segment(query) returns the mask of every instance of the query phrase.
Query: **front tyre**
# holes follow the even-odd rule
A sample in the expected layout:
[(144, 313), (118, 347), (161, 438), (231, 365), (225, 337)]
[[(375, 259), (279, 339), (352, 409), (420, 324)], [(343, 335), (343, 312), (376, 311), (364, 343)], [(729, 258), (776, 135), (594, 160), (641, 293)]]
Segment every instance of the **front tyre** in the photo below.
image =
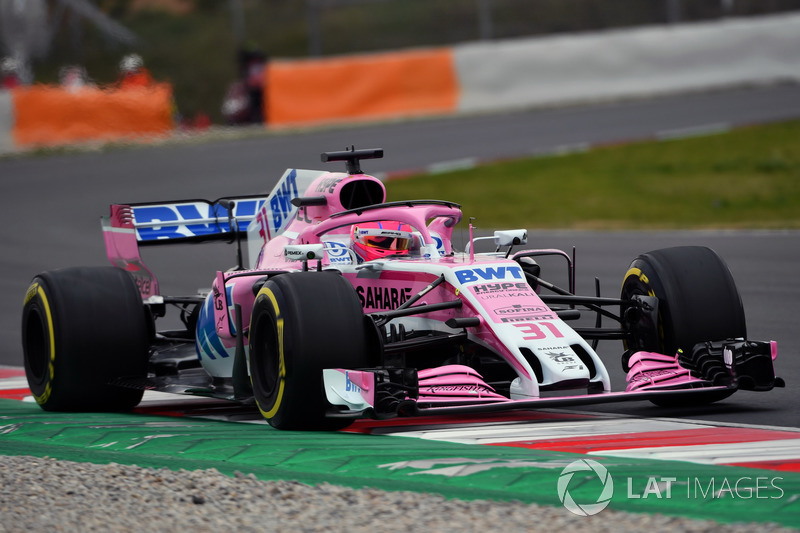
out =
[(299, 272), (276, 276), (265, 283), (256, 298), (253, 309), (250, 330), (250, 373), (255, 400), (264, 418), (273, 426), (280, 429), (303, 430), (330, 430), (344, 428), (352, 422), (347, 419), (325, 418), (328, 405), (324, 390), (322, 370), (326, 368), (361, 368), (369, 366), (370, 359), (367, 324), (353, 286), (339, 274), (328, 272)]
[(35, 277), (25, 296), (22, 320), (22, 338), (25, 370), (30, 389), (36, 401), (43, 409), (51, 411), (117, 411), (131, 409), (141, 401), (143, 391), (115, 386), (110, 383), (120, 377), (146, 378), (149, 334), (146, 316), (139, 292), (129, 274), (115, 267), (78, 267), (45, 272)]
[[(635, 296), (649, 296), (658, 298), (657, 324), (648, 321), (628, 325), (633, 336), (625, 345), (626, 350), (649, 351), (672, 355), (681, 350), (689, 358), (696, 343), (746, 337), (746, 325), (743, 305), (731, 273), (721, 258), (712, 250), (706, 247), (688, 246), (656, 250), (641, 255), (632, 262), (622, 284), (621, 299), (628, 300)], [(733, 391), (699, 391), (679, 404), (690, 403), (694, 405), (713, 402), (729, 396)], [(692, 361), (682, 361), (687, 367), (692, 368)], [(671, 399), (669, 406), (680, 405)]]

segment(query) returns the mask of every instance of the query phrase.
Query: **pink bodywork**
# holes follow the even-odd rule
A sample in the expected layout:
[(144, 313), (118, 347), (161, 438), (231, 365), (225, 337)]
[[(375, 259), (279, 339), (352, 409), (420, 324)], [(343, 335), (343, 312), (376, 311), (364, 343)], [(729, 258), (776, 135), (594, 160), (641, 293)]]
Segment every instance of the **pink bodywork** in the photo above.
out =
[(472, 368), (462, 365), (447, 365), (439, 367), (418, 371), (419, 389), (418, 401), (431, 404), (443, 404), (456, 402), (460, 404), (472, 402), (478, 403), (511, 401), (506, 397), (496, 393), (492, 387), (485, 383), (482, 377)]
[(129, 206), (121, 205), (112, 205), (110, 218), (108, 222), (103, 224), (103, 232), (107, 255), (113, 265), (130, 273), (134, 279), (144, 300), (159, 294), (159, 287), (156, 277), (144, 264), (141, 259), (132, 218), (132, 211)]
[[(272, 236), (266, 206), (262, 207), (248, 231), (264, 237), (253, 269), (217, 273), (212, 285), (214, 328), (224, 348), (233, 351), (238, 335), (243, 335), (246, 347), (251, 312), (255, 296), (252, 286), (267, 275), (279, 271), (295, 271), (314, 266), (284, 259), (284, 247), (290, 244), (321, 244), (326, 234), (348, 235), (351, 226), (370, 221), (391, 220), (407, 224), (418, 232), (426, 252), (412, 261), (388, 261), (386, 268), (343, 269), (343, 274), (354, 287), (365, 313), (378, 313), (396, 308), (438, 279), (438, 275), (413, 269), (422, 260), (437, 265), (436, 272), (451, 272), (466, 268), (498, 271), (513, 263), (503, 258), (470, 254), (452, 254), (451, 239), (453, 230), (462, 217), (460, 209), (453, 204), (394, 205), (381, 208), (345, 211), (340, 199), (342, 189), (356, 179), (372, 183), (372, 190), (380, 190), (383, 197), (375, 199), (377, 203), (385, 201), (385, 188), (377, 178), (365, 175), (351, 176), (339, 173), (323, 173), (304, 192), (305, 197), (325, 197), (324, 204), (301, 206), (281, 234)], [(481, 284), (463, 284), (463, 289), (445, 282), (425, 295), (417, 304), (433, 304), (461, 299), (462, 306), (427, 313), (424, 317), (441, 322), (453, 318), (478, 317), (481, 325), (470, 329), (474, 337), (503, 356), (519, 375), (534, 378), (495, 333), (493, 327), (507, 327), (522, 339), (539, 339), (531, 335), (543, 335), (558, 341), (560, 320), (524, 279), (501, 278)], [(460, 364), (419, 371), (419, 402), (440, 405), (515, 401), (496, 393), (475, 370)], [(141, 260), (130, 207), (116, 204), (103, 228), (108, 257), (114, 265), (132, 273), (144, 300), (159, 295), (158, 281)], [(702, 382), (678, 364), (677, 357), (647, 352), (638, 352), (631, 357), (626, 393), (685, 387)], [(345, 384), (355, 384), (366, 402), (374, 403), (374, 375), (370, 372), (336, 369), (345, 374)], [(240, 306), (242, 331), (237, 331), (234, 315), (235, 304)], [(482, 309), (478, 309), (459, 293), (466, 289)], [(321, 262), (322, 267), (334, 267), (327, 252)], [(507, 318), (523, 315), (526, 321), (518, 324)], [(442, 241), (437, 252), (436, 239)]]
[(693, 383), (702, 384), (704, 380), (693, 377), (688, 369), (682, 367), (678, 360), (677, 354), (673, 356), (651, 352), (634, 352), (629, 361), (629, 371), (626, 377), (627, 384), (626, 391), (630, 392), (639, 390), (687, 387)]

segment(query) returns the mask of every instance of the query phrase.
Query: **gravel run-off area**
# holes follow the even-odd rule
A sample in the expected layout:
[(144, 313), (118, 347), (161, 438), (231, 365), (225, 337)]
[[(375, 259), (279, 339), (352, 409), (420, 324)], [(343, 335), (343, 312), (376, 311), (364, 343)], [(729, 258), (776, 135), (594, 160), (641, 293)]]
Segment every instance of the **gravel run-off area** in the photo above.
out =
[(246, 532), (281, 531), (306, 532), (328, 531), (365, 532), (475, 532), (500, 531), (504, 533), (538, 531), (578, 533), (668, 531), (703, 532), (764, 532), (797, 531), (767, 524), (723, 524), (662, 515), (624, 513), (607, 509), (592, 517), (575, 516), (563, 508), (513, 502), (455, 500), (432, 494), (347, 488), (325, 484), (310, 486), (290, 481), (260, 481), (252, 474), (224, 475), (213, 469), (198, 471), (176, 471), (115, 464), (99, 465), (25, 456), (0, 456), (0, 532), (124, 532), (131, 531), (164, 532), (189, 531), (193, 533), (227, 531)]

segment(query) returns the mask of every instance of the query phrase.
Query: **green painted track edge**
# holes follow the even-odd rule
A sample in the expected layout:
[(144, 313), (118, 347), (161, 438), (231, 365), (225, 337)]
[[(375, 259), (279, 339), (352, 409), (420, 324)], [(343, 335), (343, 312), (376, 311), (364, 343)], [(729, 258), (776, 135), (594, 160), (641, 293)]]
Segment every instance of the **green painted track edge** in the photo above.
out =
[[(586, 455), (498, 446), (466, 445), (409, 438), (341, 433), (280, 432), (268, 426), (212, 420), (111, 413), (58, 414), (41, 411), (36, 405), (0, 399), (0, 455), (48, 457), (56, 459), (101, 464), (115, 463), (176, 470), (214, 469), (228, 476), (251, 473), (262, 480), (289, 480), (311, 485), (326, 483), (357, 488), (369, 487), (384, 490), (439, 494), (447, 498), (515, 501), (561, 507), (556, 488), (558, 477), (565, 465)], [(606, 467), (615, 479), (615, 495), (608, 509), (619, 511), (662, 514), (727, 523), (761, 522), (800, 528), (800, 473), (665, 461), (590, 456)], [(648, 476), (681, 478), (689, 475), (703, 478), (782, 477), (783, 498), (759, 500), (627, 499), (625, 477), (636, 479), (636, 492), (642, 493)], [(487, 461), (498, 464), (529, 463), (519, 467), (493, 469), (461, 478), (422, 474), (420, 468), (398, 468), (393, 471), (379, 466), (403, 461), (449, 459), (467, 466)], [(117, 446), (89, 447), (86, 442), (104, 438), (110, 433), (128, 441)], [(276, 456), (285, 456), (281, 464), (262, 464)], [(589, 486), (587, 492), (596, 496), (598, 488)], [(577, 501), (582, 493), (569, 487)], [(177, 442), (188, 449), (169, 449)], [(117, 449), (133, 442), (136, 449)], [(232, 456), (220, 458), (227, 446)]]

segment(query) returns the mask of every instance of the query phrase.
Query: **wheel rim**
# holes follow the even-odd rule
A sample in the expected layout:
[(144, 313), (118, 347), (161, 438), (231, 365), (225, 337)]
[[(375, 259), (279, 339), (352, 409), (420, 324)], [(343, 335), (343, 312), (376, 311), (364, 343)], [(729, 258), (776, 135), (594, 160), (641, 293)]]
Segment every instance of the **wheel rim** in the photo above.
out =
[(277, 329), (274, 323), (269, 316), (262, 316), (257, 324), (260, 340), (254, 348), (258, 351), (254, 359), (257, 363), (257, 368), (250, 370), (258, 375), (259, 381), (267, 397), (272, 397), (275, 393), (278, 385), (279, 375), (279, 359), (277, 355), (278, 348)]
[[(625, 350), (636, 348), (654, 351), (662, 350), (664, 345), (664, 335), (662, 318), (659, 312), (655, 335), (655, 339), (658, 345), (652, 345), (639, 337), (639, 331), (633, 330), (635, 336), (631, 339), (632, 343), (627, 340), (623, 339), (623, 346)], [(654, 296), (654, 291), (650, 286), (634, 275), (627, 277), (624, 281), (620, 296), (624, 300), (629, 300), (635, 296)]]
[(45, 329), (45, 323), (37, 308), (33, 307), (28, 312), (26, 317), (25, 338), (24, 348), (26, 353), (26, 360), (32, 384), (40, 385), (46, 380), (48, 365), (49, 367), (49, 344), (47, 338), (48, 333)]

